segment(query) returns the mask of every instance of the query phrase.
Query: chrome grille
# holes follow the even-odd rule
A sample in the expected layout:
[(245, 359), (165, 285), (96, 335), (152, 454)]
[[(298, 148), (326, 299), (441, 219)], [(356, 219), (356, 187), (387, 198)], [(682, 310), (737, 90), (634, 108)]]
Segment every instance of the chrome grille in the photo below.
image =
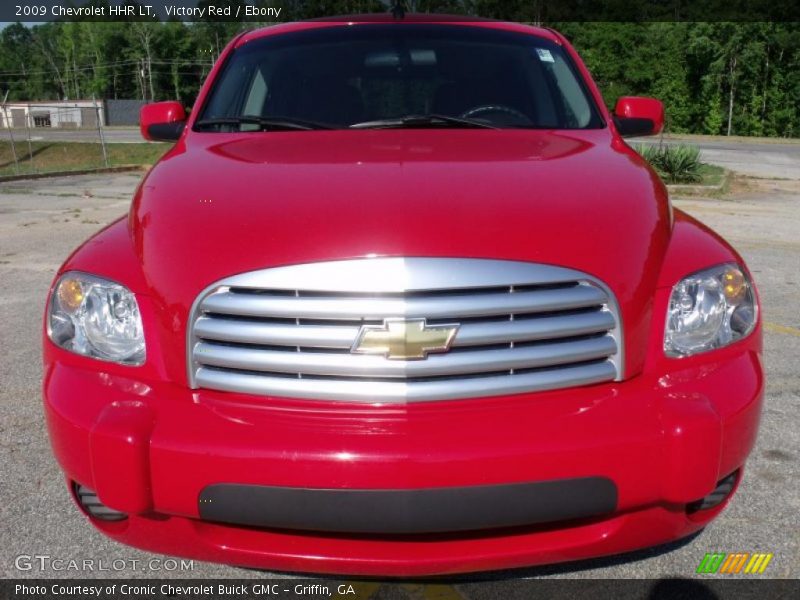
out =
[[(191, 311), (188, 338), (189, 381), (192, 387), (272, 396), (362, 402), (402, 402), (479, 397), (563, 388), (621, 379), (622, 337), (617, 305), (610, 291), (598, 280), (574, 270), (530, 263), (476, 259), (375, 258), (307, 264), (263, 270), (230, 277), (207, 288), (197, 299)], [(382, 325), (385, 319), (424, 318), (429, 325), (456, 323), (460, 325), (448, 353), (429, 355), (425, 360), (391, 360), (382, 356), (351, 353), (362, 325)]]

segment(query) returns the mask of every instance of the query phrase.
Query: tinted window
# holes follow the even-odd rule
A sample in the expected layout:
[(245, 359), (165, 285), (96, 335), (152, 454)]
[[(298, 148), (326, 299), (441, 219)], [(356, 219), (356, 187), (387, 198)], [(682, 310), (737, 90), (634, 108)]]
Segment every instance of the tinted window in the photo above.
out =
[[(341, 128), (368, 121), (434, 114), (479, 120), (500, 127), (521, 127), (566, 129), (603, 127), (594, 105), (568, 56), (558, 45), (537, 36), (472, 26), (409, 24), (398, 25), (376, 24), (332, 27), (270, 36), (250, 41), (232, 54), (215, 84), (199, 120), (234, 118), (242, 115), (292, 119)], [(257, 128), (252, 124), (244, 124), (241, 129)]]

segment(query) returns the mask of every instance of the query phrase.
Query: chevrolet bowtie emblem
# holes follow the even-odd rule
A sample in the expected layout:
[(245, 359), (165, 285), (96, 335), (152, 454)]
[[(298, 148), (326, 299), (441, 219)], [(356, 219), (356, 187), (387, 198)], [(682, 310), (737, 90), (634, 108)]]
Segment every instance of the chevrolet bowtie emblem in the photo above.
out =
[(445, 352), (449, 349), (460, 325), (454, 324), (428, 326), (424, 318), (417, 319), (385, 319), (383, 325), (363, 325), (351, 350), (352, 353), (384, 355), (388, 359), (410, 360), (427, 358), (428, 353)]

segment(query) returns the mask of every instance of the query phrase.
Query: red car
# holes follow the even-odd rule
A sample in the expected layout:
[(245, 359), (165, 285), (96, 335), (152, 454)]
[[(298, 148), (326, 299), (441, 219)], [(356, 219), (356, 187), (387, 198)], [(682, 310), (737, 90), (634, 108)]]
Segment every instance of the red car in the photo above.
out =
[(622, 137), (657, 133), (664, 123), (661, 102), (639, 97), (621, 98), (612, 116), (575, 49), (556, 31), (510, 23), (456, 18), (370, 17), (279, 25), (240, 35), (225, 48), (188, 117), (179, 103), (165, 102), (143, 107), (140, 126), (146, 138), (177, 141), (137, 189), (129, 214), (88, 240), (61, 266), (48, 299), (44, 340), (44, 400), (51, 441), (76, 503), (98, 529), (118, 541), (156, 552), (266, 569), (347, 574), (413, 576), (506, 568), (609, 555), (676, 540), (704, 528), (731, 499), (756, 436), (764, 388), (758, 298), (742, 257), (717, 235), (670, 204), (664, 184)]

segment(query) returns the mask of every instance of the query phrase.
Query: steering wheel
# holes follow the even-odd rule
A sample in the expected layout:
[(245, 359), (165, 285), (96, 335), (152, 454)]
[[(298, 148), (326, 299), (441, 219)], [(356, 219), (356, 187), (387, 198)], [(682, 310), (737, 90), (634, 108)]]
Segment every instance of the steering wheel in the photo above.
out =
[(475, 118), (485, 113), (499, 113), (508, 115), (527, 124), (532, 122), (530, 118), (520, 111), (509, 106), (497, 104), (488, 104), (474, 107), (467, 110), (459, 115), (460, 118)]

